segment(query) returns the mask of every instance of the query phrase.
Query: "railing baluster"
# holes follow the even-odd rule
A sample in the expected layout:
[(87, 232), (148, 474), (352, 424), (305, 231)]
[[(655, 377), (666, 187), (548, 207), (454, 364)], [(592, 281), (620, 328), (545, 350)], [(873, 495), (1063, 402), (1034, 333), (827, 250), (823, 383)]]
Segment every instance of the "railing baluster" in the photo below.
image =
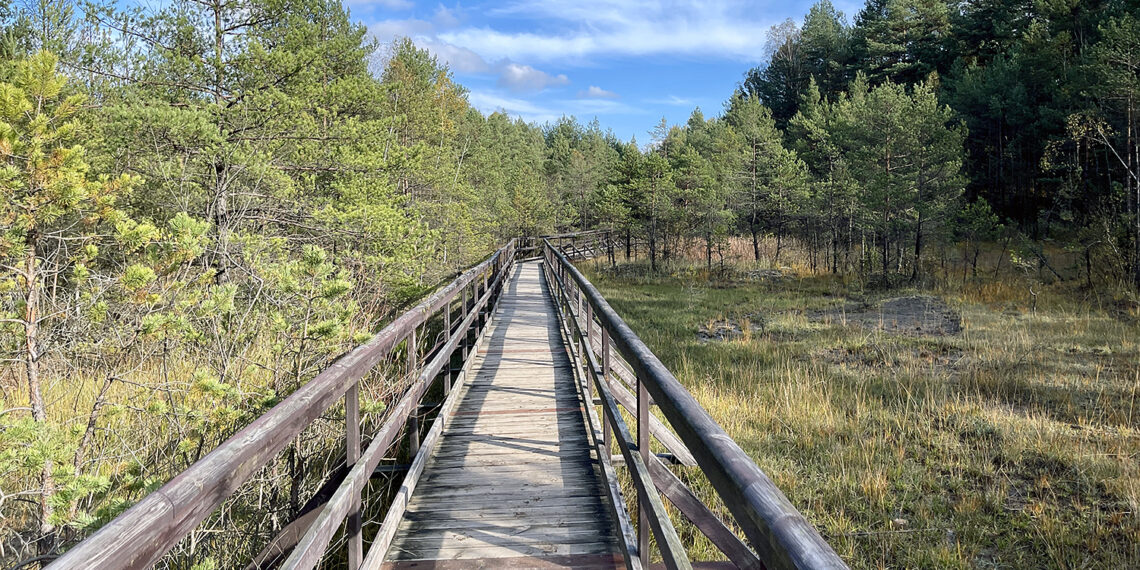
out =
[[(361, 452), (359, 398), (359, 380), (348, 389), (345, 395), (346, 447), (346, 457), (347, 469), (351, 470), (360, 458)], [(355, 570), (359, 568), (363, 558), (361, 497), (357, 494), (352, 497), (352, 505), (348, 519), (348, 564), (350, 569)]]
[[(572, 286), (581, 290), (599, 320), (603, 335), (603, 361), (619, 355), (629, 364), (635, 373), (637, 436), (632, 434), (606, 384), (599, 377), (598, 388), (605, 391), (603, 409), (607, 414), (630, 473), (636, 482), (639, 514), (637, 545), (642, 561), (650, 561), (649, 532), (653, 533), (666, 567), (688, 567), (683, 546), (664, 511), (653, 477), (649, 473), (651, 400), (684, 442), (767, 568), (848, 568), (831, 547), (744, 451), (734, 442), (620, 317), (605, 299), (571, 262), (570, 255), (547, 240), (546, 257), (565, 289)], [(608, 361), (601, 369), (612, 371)], [(637, 454), (632, 449), (636, 436)]]
[[(307, 553), (302, 556), (305, 568), (315, 566), (333, 533), (347, 519), (348, 564), (355, 568), (360, 564), (360, 490), (374, 466), (388, 450), (407, 416), (399, 413), (381, 427), (380, 439), (371, 441), (374, 452), (362, 450), (360, 432), (359, 381), (381, 362), (392, 357), (410, 330), (425, 325), (442, 309), (450, 322), (450, 312), (462, 291), (465, 329), (470, 330), (467, 312), (469, 291), (482, 279), (486, 284), (488, 267), (504, 267), (504, 257), (518, 251), (513, 241), (491, 258), (468, 270), (410, 310), (395, 318), (369, 341), (351, 350), (271, 409), (247, 425), (194, 464), (49, 564), (51, 568), (62, 570), (71, 568), (110, 569), (147, 569), (189, 535), (234, 492), (279, 455), (290, 442), (340, 400), (345, 403), (345, 457), (356, 488), (341, 486), (335, 495), (334, 515), (317, 517), (326, 527), (310, 526), (305, 535)], [(437, 353), (428, 366), (433, 376), (446, 369), (448, 354)], [(420, 392), (412, 403), (407, 392), (398, 407), (409, 411), (419, 404)], [(450, 332), (446, 352), (455, 353), (460, 340)], [(297, 539), (284, 532), (277, 536), (284, 542)], [(468, 341), (463, 358), (470, 350)]]
[[(637, 405), (636, 409), (637, 439), (638, 451), (647, 466), (649, 461), (649, 432), (648, 427), (649, 399), (643, 375), (637, 374)], [(650, 531), (647, 512), (648, 500), (644, 492), (638, 492), (638, 500), (639, 522), (638, 531), (639, 555), (646, 561), (650, 560), (649, 545)]]
[[(606, 384), (610, 383), (611, 367), (610, 342), (609, 330), (603, 326), (601, 330), (602, 370)], [(612, 449), (611, 442), (612, 434), (610, 425), (605, 414), (602, 414), (603, 434), (603, 439), (605, 444), (606, 452), (610, 453)]]
[[(418, 452), (420, 441), (418, 407), (411, 412), (408, 419), (407, 426), (407, 432), (409, 444), (409, 456), (414, 457)], [(416, 330), (414, 327), (410, 332), (407, 338), (406, 350), (407, 364), (407, 372), (409, 377), (414, 378), (417, 376), (418, 361), (416, 344), (417, 340)]]
[[(585, 308), (586, 328), (586, 332), (583, 344), (583, 351), (592, 351), (592, 331), (593, 327), (592, 308), (587, 302)], [(591, 394), (589, 389), (588, 374), (583, 374), (583, 382), (585, 386), (587, 395)], [(581, 293), (578, 298), (581, 299)]]
[[(468, 357), (469, 345), (468, 341), (470, 336), (469, 329), (462, 331), (464, 337), (460, 344), (461, 348), (462, 362), (465, 363)], [(467, 285), (463, 289), (462, 311), (461, 320), (465, 320), (467, 316), (469, 308), (468, 303), (469, 294)]]
[(444, 310), (445, 330), (445, 342), (451, 340), (452, 330), (452, 322), (451, 313), (452, 309), (450, 301)]
[[(445, 396), (450, 394), (454, 369), (452, 363), (453, 358), (449, 354), (447, 366), (442, 378), (442, 388)], [(444, 310), (445, 330), (445, 343), (450, 341), (453, 333), (452, 328), (452, 321), (451, 314), (452, 308), (450, 300)]]

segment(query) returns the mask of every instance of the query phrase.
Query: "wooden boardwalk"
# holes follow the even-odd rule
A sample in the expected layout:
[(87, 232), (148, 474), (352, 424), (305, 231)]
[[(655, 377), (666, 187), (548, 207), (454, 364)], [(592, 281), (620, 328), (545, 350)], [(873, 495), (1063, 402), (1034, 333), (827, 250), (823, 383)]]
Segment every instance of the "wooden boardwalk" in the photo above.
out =
[[(425, 568), (657, 568), (647, 559), (660, 559), (664, 568), (769, 568), (785, 570), (844, 570), (848, 568), (830, 545), (617, 314), (572, 261), (614, 248), (609, 233), (586, 232), (533, 240), (513, 240), (398, 317), (363, 344), (358, 345), (198, 461), (50, 563), (52, 570), (144, 570), (159, 565), (181, 565), (194, 554), (185, 544), (208, 546), (191, 536), (236, 493), (277, 460), (290, 442), (320, 421), (322, 431), (343, 401), (346, 469), (327, 473), (327, 482), (307, 503), (316, 506), (283, 526), (248, 566), (309, 570), (327, 565), (402, 570)], [(404, 360), (414, 381), (389, 407), (370, 438), (361, 438), (360, 381), (376, 370), (400, 372)], [(406, 445), (416, 452), (378, 527), (361, 521), (363, 495), (382, 460)], [(650, 449), (650, 434), (682, 465), (695, 467), (714, 489), (755, 552)], [(682, 515), (730, 561), (692, 564), (670, 514)], [(424, 409), (438, 410), (425, 437), (418, 426)], [(424, 346), (425, 335), (436, 335), (434, 347), (419, 355), (407, 348)], [(464, 363), (452, 390), (438, 380), (452, 377), (458, 360)], [(540, 250), (542, 263), (517, 261)], [(441, 391), (447, 394), (441, 404), (423, 401)], [(636, 509), (638, 524), (634, 526), (627, 503)], [(612, 456), (622, 460), (620, 480)]]
[(457, 394), (458, 404), (415, 489), (386, 558), (385, 568), (445, 568), (496, 567), (534, 568), (577, 567), (604, 568), (624, 567), (593, 446), (587, 433), (583, 404), (560, 331), (557, 316), (538, 262), (517, 264), (462, 390)]

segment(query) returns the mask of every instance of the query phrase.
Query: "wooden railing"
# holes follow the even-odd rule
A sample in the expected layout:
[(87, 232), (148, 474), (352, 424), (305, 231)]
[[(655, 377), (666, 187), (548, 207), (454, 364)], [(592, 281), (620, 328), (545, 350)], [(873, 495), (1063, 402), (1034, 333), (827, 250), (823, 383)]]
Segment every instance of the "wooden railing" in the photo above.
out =
[(518, 238), (518, 258), (523, 259), (535, 259), (542, 256), (545, 241), (549, 241), (566, 254), (571, 260), (586, 259), (606, 255), (612, 262), (616, 251), (625, 247), (624, 242), (619, 242), (614, 236), (613, 232), (606, 230), (589, 230), (583, 231), (533, 237)]
[[(612, 253), (615, 243), (606, 232), (585, 232), (531, 241), (515, 240), (385, 327), (369, 341), (336, 360), (331, 366), (195, 464), (57, 559), (50, 568), (146, 568), (156, 563), (207, 518), (246, 481), (272, 461), (289, 442), (344, 398), (346, 468), (330, 475), (308, 509), (278, 533), (248, 567), (314, 568), (325, 556), (333, 538), (343, 526), (348, 567), (378, 567), (458, 393), (474, 348), (483, 334), (517, 256), (540, 255), (572, 359), (578, 370), (583, 401), (600, 405), (601, 415), (589, 404), (587, 417), (628, 568), (648, 567), (651, 533), (668, 568), (690, 568), (688, 557), (661, 499), (665, 497), (739, 568), (846, 568), (831, 548), (756, 465), (711, 418), (615, 312), (570, 260)], [(413, 461), (366, 554), (361, 534), (361, 493), (379, 463), (399, 441), (403, 432)], [(396, 356), (406, 357), (410, 385), (384, 414), (362, 452), (359, 381), (381, 363)], [(700, 467), (753, 547), (749, 548), (670, 469), (667, 463)], [(422, 439), (419, 425), (424, 397), (441, 377), (444, 397), (429, 433)], [(635, 488), (639, 525), (633, 526), (615, 469), (623, 463)], [(650, 453), (651, 436), (668, 452)], [(667, 422), (649, 412), (657, 404)], [(629, 429), (622, 407), (633, 420), (636, 431)]]
[[(752, 460), (711, 417), (612, 308), (557, 244), (545, 239), (543, 255), (546, 275), (553, 289), (575, 360), (589, 385), (582, 385), (588, 400), (600, 404), (602, 411), (601, 443), (599, 447), (603, 475), (612, 476), (610, 451), (616, 443), (636, 489), (639, 518), (636, 546), (627, 545), (627, 560), (648, 561), (650, 529), (667, 568), (687, 568), (690, 564), (655, 488), (665, 496), (735, 564), (741, 568), (804, 569), (832, 569), (847, 568), (831, 547)], [(675, 456), (690, 454), (723, 501), (755, 551), (748, 548), (650, 450), (651, 433)], [(680, 439), (678, 443), (668, 430), (654, 425), (655, 418), (649, 410), (655, 404)], [(619, 407), (625, 407), (636, 422), (636, 440), (626, 424)], [(633, 389), (637, 402), (621, 401), (618, 395)], [(590, 421), (598, 423), (591, 405)], [(632, 532), (622, 524), (623, 536)]]
[[(483, 332), (515, 258), (516, 244), (514, 240), (381, 330), (370, 341), (348, 352), (295, 392), (198, 461), (49, 565), (53, 569), (110, 569), (150, 567), (175, 546), (317, 418), (343, 399), (345, 410), (345, 449), (348, 471), (327, 502), (308, 517), (294, 522), (271, 543), (281, 553), (292, 551), (283, 568), (312, 568), (319, 562), (334, 535), (347, 517), (347, 557), (350, 567), (360, 567), (364, 557), (361, 533), (361, 491), (385, 454), (393, 447), (401, 433), (406, 433), (413, 449), (420, 444), (418, 421), (422, 397), (442, 373), (444, 393), (449, 392), (453, 382), (459, 382), (477, 339)], [(362, 454), (359, 381), (379, 364), (397, 353), (399, 348), (407, 358), (413, 381), (397, 402), (389, 407)], [(430, 325), (442, 328), (442, 334), (427, 343), (417, 331), (426, 331)], [(453, 367), (453, 354), (462, 364)]]

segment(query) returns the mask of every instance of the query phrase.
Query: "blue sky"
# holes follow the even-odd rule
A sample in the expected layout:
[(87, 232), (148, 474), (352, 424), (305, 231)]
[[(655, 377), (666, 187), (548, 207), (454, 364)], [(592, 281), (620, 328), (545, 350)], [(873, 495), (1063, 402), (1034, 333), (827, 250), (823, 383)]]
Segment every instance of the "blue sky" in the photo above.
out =
[[(540, 124), (571, 114), (584, 123), (596, 118), (624, 141), (634, 136), (643, 144), (649, 141), (648, 133), (664, 116), (670, 124), (682, 123), (698, 105), (708, 117), (719, 113), (746, 71), (765, 61), (765, 38), (768, 28), (790, 17), (799, 24), (814, 0), (751, 2), (731, 0), (687, 0), (608, 2), (597, 0), (505, 0), (485, 2), (417, 2), (410, 0), (345, 0), (348, 8), (383, 44), (405, 35), (449, 65), (457, 80), (469, 89), (469, 102), (485, 113), (500, 111)], [(832, 0), (850, 19), (863, 2)]]

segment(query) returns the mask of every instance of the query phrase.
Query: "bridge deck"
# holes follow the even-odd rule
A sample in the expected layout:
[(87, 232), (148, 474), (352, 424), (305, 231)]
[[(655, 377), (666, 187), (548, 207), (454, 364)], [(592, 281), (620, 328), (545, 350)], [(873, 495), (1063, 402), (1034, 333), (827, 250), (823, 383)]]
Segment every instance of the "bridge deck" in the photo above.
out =
[(481, 345), (455, 411), (426, 467), (387, 555), (387, 568), (506, 567), (622, 567), (615, 529), (607, 510), (596, 458), (589, 443), (581, 400), (550, 297), (538, 262), (519, 263), (504, 293), (488, 334)]

